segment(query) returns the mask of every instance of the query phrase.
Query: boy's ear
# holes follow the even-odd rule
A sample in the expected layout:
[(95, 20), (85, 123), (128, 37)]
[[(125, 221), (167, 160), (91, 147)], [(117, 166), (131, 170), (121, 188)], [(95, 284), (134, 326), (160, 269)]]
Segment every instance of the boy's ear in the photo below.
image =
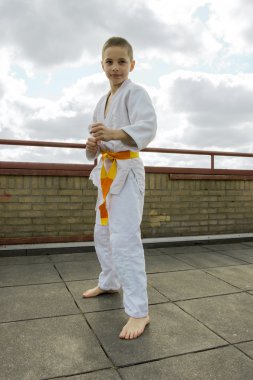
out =
[(103, 60), (102, 62), (101, 60), (101, 66), (104, 71), (104, 69)]
[(130, 66), (130, 72), (133, 71), (133, 70), (135, 66), (135, 60), (132, 60)]

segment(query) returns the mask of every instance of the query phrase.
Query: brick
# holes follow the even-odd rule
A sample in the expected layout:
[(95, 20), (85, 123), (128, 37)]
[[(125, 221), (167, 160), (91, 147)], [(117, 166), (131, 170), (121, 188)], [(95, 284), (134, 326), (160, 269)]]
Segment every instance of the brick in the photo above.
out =
[[(70, 225), (70, 230), (73, 231), (79, 231), (83, 233), (86, 232), (87, 234), (87, 223), (86, 225), (82, 224), (73, 224), (75, 225)], [(93, 226), (94, 225), (90, 224), (90, 232), (91, 230), (93, 234)]]
[(50, 232), (57, 232), (68, 231), (70, 230), (70, 226), (68, 225), (62, 224), (64, 225), (56, 224), (58, 225), (54, 224), (53, 224), (51, 225), (46, 225), (45, 227), (45, 231)]
[(6, 204), (6, 209), (11, 211), (12, 210), (31, 210), (32, 208), (32, 204), (30, 203), (11, 203), (7, 205)]
[(47, 189), (49, 188), (43, 189), (39, 189), (40, 188), (36, 189), (29, 189), (31, 195), (36, 196), (57, 196), (58, 194), (58, 193), (57, 189)]
[(31, 189), (32, 178), (28, 176), (23, 176), (23, 185), (24, 189)]
[(27, 217), (30, 218), (28, 217), (35, 218), (40, 218), (44, 216), (44, 211), (40, 211), (31, 210), (27, 211), (18, 211), (18, 217), (23, 218)]
[(30, 218), (5, 218), (5, 224), (8, 225), (12, 225), (16, 226), (25, 225), (30, 226), (32, 223), (32, 219)]
[(0, 189), (6, 189), (7, 187), (8, 177), (6, 176), (1, 176), (0, 174)]
[(16, 218), (18, 216), (18, 212), (16, 210), (12, 211), (8, 210), (1, 210), (0, 219), (0, 225), (3, 224), (4, 224), (5, 219), (8, 218)]
[(155, 189), (155, 175), (154, 174), (150, 174), (149, 177), (149, 188), (151, 189)]
[(66, 189), (62, 190), (58, 190), (58, 195), (61, 196), (69, 195), (70, 196), (82, 196), (83, 194), (82, 190), (80, 189), (76, 190), (78, 189)]
[(29, 205), (31, 206), (33, 210), (56, 210), (58, 209), (60, 205), (56, 203), (47, 203), (45, 207), (45, 203), (44, 202), (40, 204), (33, 204)]
[(45, 201), (44, 196), (24, 196), (20, 201), (25, 203), (29, 203), (33, 204), (34, 203), (43, 203)]
[[(83, 210), (84, 208), (84, 201), (83, 203), (77, 202), (75, 203), (69, 203), (67, 204), (63, 203), (59, 203), (57, 206), (58, 209), (60, 210), (64, 209), (62, 210), (77, 210), (75, 209), (79, 210)], [(94, 205), (93, 209), (95, 207)], [(85, 207), (87, 206), (86, 204)]]
[(63, 197), (55, 196), (49, 196), (45, 198), (45, 202), (48, 203), (52, 202), (55, 203), (69, 203), (70, 201), (70, 197), (68, 196), (61, 196)]

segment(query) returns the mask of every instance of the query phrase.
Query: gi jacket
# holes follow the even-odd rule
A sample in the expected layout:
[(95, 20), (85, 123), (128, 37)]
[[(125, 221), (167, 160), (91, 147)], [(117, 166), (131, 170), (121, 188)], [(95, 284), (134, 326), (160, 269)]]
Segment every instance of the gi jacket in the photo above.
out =
[[(99, 101), (95, 109), (93, 117), (93, 123), (102, 123), (108, 128), (124, 130), (135, 142), (137, 146), (130, 146), (118, 140), (114, 140), (107, 142), (101, 142), (100, 148), (96, 156), (102, 151), (116, 152), (129, 150), (132, 151), (139, 151), (143, 149), (154, 139), (157, 128), (156, 114), (150, 98), (148, 94), (144, 88), (134, 83), (128, 78), (112, 97), (109, 110), (105, 117), (105, 110), (108, 94), (104, 95)], [(145, 174), (143, 164), (141, 158), (134, 158), (126, 160), (117, 160), (117, 174), (111, 186), (110, 191), (111, 194), (119, 194), (130, 171), (132, 170), (141, 192), (143, 193), (145, 189)], [(100, 172), (102, 164), (102, 159), (98, 164), (91, 172), (90, 177), (96, 187), (101, 188), (100, 181)], [(89, 160), (94, 160), (94, 156), (91, 156), (87, 150), (86, 155)]]

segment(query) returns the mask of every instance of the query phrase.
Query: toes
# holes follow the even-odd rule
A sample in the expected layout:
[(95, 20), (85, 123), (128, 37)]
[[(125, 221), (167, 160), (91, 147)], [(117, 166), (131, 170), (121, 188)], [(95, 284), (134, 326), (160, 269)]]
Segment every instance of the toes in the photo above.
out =
[(138, 338), (144, 332), (145, 326), (137, 328), (139, 327), (135, 326), (131, 326), (130, 322), (123, 327), (123, 328), (120, 334), (119, 335), (120, 338), (123, 339), (130, 340)]
[(119, 337), (123, 339), (130, 340), (134, 339), (138, 337), (142, 334), (143, 331), (139, 330), (135, 331), (130, 330), (128, 331), (127, 329), (123, 329), (119, 336)]
[(119, 337), (123, 339), (127, 339), (128, 341), (128, 339), (132, 339), (131, 336), (131, 330), (130, 332), (127, 328), (127, 326), (124, 326), (119, 336)]
[(126, 335), (126, 329), (124, 326), (119, 336), (121, 339), (124, 339)]

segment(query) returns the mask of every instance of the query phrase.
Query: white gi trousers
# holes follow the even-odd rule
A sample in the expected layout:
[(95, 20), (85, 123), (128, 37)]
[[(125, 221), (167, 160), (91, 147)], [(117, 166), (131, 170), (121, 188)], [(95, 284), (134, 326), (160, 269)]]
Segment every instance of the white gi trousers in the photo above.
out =
[[(144, 195), (140, 190), (134, 174), (131, 170), (119, 194), (108, 194), (107, 199), (107, 208), (109, 217), (107, 226), (102, 226), (100, 222), (100, 213), (97, 206), (96, 221), (94, 232), (94, 239), (96, 251), (102, 270), (99, 276), (98, 286), (102, 289), (107, 290), (119, 290), (121, 286), (123, 290), (123, 302), (126, 314), (137, 319), (148, 315), (147, 279), (145, 269), (145, 260), (143, 247), (141, 239), (140, 226), (142, 218), (144, 199)], [(98, 206), (102, 203), (101, 189), (98, 189)]]

